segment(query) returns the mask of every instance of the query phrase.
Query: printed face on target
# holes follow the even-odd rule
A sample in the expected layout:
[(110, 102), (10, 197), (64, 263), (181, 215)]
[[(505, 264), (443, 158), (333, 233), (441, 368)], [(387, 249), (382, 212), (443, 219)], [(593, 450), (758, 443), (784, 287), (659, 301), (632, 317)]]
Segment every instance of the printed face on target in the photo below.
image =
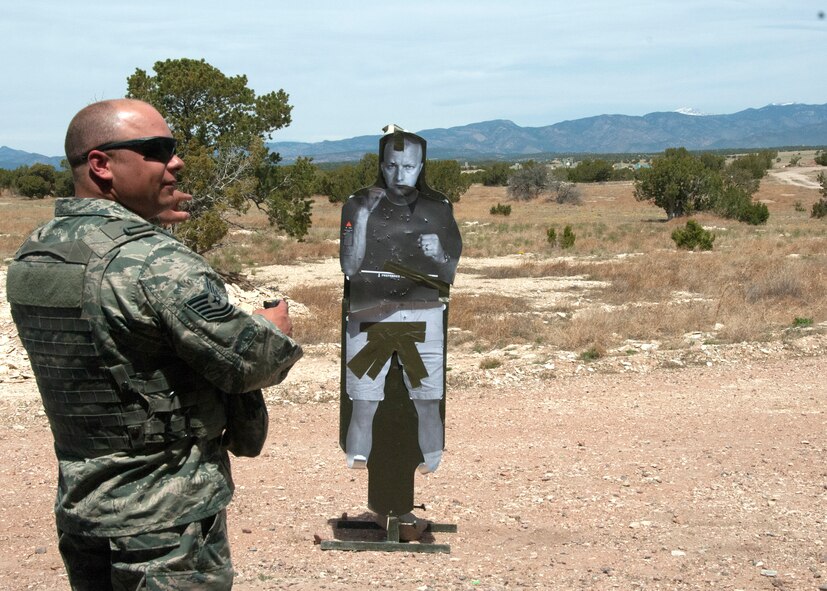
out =
[(406, 140), (403, 151), (394, 150), (393, 142), (388, 142), (384, 149), (383, 160), (381, 167), (386, 186), (390, 188), (415, 186), (422, 168), (422, 149), (420, 145)]

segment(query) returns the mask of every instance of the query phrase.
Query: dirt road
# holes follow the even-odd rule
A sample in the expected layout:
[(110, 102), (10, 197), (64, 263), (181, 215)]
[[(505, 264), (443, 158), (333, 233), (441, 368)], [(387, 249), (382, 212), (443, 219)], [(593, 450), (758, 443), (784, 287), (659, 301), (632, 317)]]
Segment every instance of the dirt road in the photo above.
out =
[(823, 172), (823, 167), (817, 166), (812, 167), (796, 167), (769, 171), (769, 176), (782, 183), (798, 186), (811, 189), (819, 189), (821, 185), (817, 177), (819, 173)]

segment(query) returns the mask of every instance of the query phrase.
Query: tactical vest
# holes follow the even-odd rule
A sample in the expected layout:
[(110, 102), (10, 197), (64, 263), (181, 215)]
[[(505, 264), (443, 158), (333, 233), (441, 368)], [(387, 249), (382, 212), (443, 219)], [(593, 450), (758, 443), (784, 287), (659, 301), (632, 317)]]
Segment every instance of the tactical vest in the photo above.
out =
[(106, 269), (125, 244), (160, 232), (153, 224), (112, 220), (80, 240), (49, 244), (30, 240), (22, 246), (8, 270), (7, 292), (13, 318), (29, 357), (55, 441), (55, 448), (60, 456), (93, 457), (118, 451), (141, 450), (147, 453), (161, 449), (171, 441), (190, 436), (212, 439), (222, 433), (226, 419), (220, 393), (181, 362), (152, 371), (139, 372), (118, 352), (101, 309), (100, 290)]

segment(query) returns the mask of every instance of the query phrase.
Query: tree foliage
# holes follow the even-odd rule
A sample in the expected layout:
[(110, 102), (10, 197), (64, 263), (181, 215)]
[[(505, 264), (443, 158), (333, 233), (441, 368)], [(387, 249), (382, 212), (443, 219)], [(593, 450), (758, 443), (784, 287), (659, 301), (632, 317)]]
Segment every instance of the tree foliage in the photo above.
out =
[(750, 192), (736, 185), (724, 185), (715, 195), (712, 210), (722, 217), (746, 222), (756, 226), (765, 223), (770, 215), (766, 204), (753, 202)]
[(651, 168), (641, 170), (634, 189), (635, 199), (642, 201), (650, 201), (667, 212), (667, 219), (688, 215), (696, 211), (705, 209), (709, 201), (711, 189), (711, 177), (710, 172), (701, 161), (695, 158), (684, 148), (669, 148), (662, 157), (653, 159)]
[(815, 203), (813, 205), (811, 213), (811, 217), (818, 218), (824, 218), (827, 214), (827, 176), (823, 171), (817, 176), (821, 186), (820, 191), (822, 197)]
[[(291, 108), (283, 89), (258, 96), (248, 85), (246, 75), (228, 76), (204, 61), (182, 58), (155, 62), (152, 75), (138, 68), (127, 80), (127, 96), (151, 103), (164, 116), (179, 144), (179, 153), (187, 164), (178, 179), (182, 189), (194, 196), (190, 206), (191, 219), (176, 229), (180, 237), (200, 253), (208, 250), (221, 240), (228, 231), (227, 214), (244, 213), (252, 202), (266, 210), (271, 223), (292, 236), (299, 238), (305, 235), (310, 224), (310, 193), (294, 171), (276, 172), (278, 156), (269, 154), (264, 142), (276, 131), (291, 124)], [(287, 187), (295, 180), (296, 187)], [(266, 181), (272, 177), (279, 182)], [(307, 160), (302, 167), (311, 165)]]
[(743, 156), (726, 165), (723, 157), (712, 154), (703, 154), (697, 157), (688, 152), (685, 148), (670, 148), (662, 156), (654, 159), (651, 168), (640, 171), (635, 184), (635, 197), (639, 200), (650, 201), (666, 211), (668, 219), (690, 215), (699, 211), (710, 210), (726, 218), (732, 218), (752, 224), (764, 224), (770, 216), (765, 204), (753, 202), (752, 196), (758, 189), (759, 181), (770, 167), (776, 152), (764, 151)]
[(14, 178), (12, 170), (0, 168), (0, 189), (10, 189)]
[(510, 197), (517, 200), (532, 200), (544, 194), (558, 203), (580, 205), (582, 201), (579, 189), (576, 184), (559, 179), (552, 175), (546, 165), (529, 160), (520, 168), (512, 172), (509, 181), (507, 192)]
[(708, 169), (714, 171), (721, 171), (724, 169), (726, 162), (726, 157), (722, 155), (709, 152), (703, 152), (698, 157), (702, 164)]
[(742, 170), (749, 174), (755, 180), (760, 180), (772, 166), (773, 161), (777, 155), (777, 151), (763, 150), (759, 152), (747, 154), (736, 158), (729, 166), (730, 169), (737, 170)]
[(74, 196), (75, 192), (74, 187), (74, 182), (71, 170), (68, 162), (65, 158), (61, 160), (61, 169), (57, 171), (56, 176), (54, 190), (54, 195), (57, 197), (67, 197)]
[(312, 202), (304, 197), (314, 193), (317, 182), (317, 170), (310, 158), (299, 157), (291, 166), (273, 166), (266, 163), (259, 167), (257, 174), (262, 190), (258, 193), (263, 197), (256, 201), (256, 205), (267, 213), (269, 222), (281, 228), (290, 236), (300, 239), (307, 234), (311, 223), (311, 213)]
[(194, 140), (200, 145), (215, 147), (226, 145), (230, 147), (246, 146), (255, 139), (269, 138), (273, 132), (290, 124), (292, 107), (288, 103), (288, 95), (282, 90), (258, 96), (247, 85), (247, 78), (243, 75), (229, 77), (205, 61), (182, 58), (155, 62), (153, 68), (154, 76), (138, 68), (127, 80), (129, 97), (141, 99), (153, 104), (165, 118), (185, 148)]
[(331, 203), (344, 202), (359, 189), (373, 184), (377, 179), (379, 168), (379, 162), (378, 155), (374, 153), (366, 153), (356, 165), (343, 165), (320, 174), (317, 190), (319, 194), (327, 196)]
[(511, 172), (510, 165), (505, 162), (494, 162), (491, 166), (486, 168), (483, 173), (481, 179), (482, 184), (486, 186), (507, 186)]
[(75, 193), (71, 175), (67, 162), (64, 159), (62, 168), (58, 171), (51, 165), (40, 163), (36, 163), (30, 166), (24, 165), (12, 170), (3, 170), (0, 176), (0, 187), (9, 189), (13, 192), (25, 197), (41, 199), (50, 195), (61, 197), (69, 196)]
[(551, 227), (546, 230), (546, 239), (549, 244), (553, 246), (558, 246), (562, 249), (569, 249), (573, 247), (576, 241), (576, 236), (571, 225), (566, 225), (564, 228), (562, 233), (559, 237), (559, 242), (557, 232), (555, 228)]
[(458, 202), (463, 194), (467, 191), (472, 182), (472, 178), (468, 175), (462, 174), (460, 164), (455, 160), (429, 160), (427, 164), (427, 183), (434, 189), (445, 194), (452, 203)]
[(549, 184), (549, 176), (547, 167), (543, 165), (538, 165), (532, 161), (528, 161), (522, 165), (522, 167), (513, 171), (509, 178), (507, 192), (510, 197), (517, 200), (531, 200), (536, 198), (548, 190)]
[(26, 197), (42, 199), (50, 194), (52, 185), (49, 181), (41, 176), (34, 174), (27, 174), (21, 176), (16, 179), (16, 187), (19, 194)]
[(563, 181), (555, 180), (550, 183), (555, 195), (554, 199), (557, 203), (564, 204), (582, 205), (582, 200), (581, 193), (579, 188), (576, 184)]
[(567, 180), (574, 182), (605, 182), (612, 179), (614, 171), (612, 164), (606, 160), (598, 159), (586, 159), (579, 162), (575, 167), (568, 169), (567, 174)]

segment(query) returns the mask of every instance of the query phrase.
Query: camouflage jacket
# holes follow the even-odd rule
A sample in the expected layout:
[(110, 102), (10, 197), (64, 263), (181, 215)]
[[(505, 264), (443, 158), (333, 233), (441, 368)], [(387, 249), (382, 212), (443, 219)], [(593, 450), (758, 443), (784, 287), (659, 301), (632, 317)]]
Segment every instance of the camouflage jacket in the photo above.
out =
[[(223, 281), (202, 257), (159, 228), (156, 232), (123, 245), (103, 276), (99, 303), (116, 350), (109, 353), (144, 372), (177, 362), (200, 379), (197, 397), (211, 403), (225, 395), (246, 392), (278, 383), (301, 354), (301, 348), (262, 316), (247, 314), (228, 303)], [(118, 451), (84, 458), (66, 457), (58, 451), (59, 478), (55, 512), (60, 530), (96, 536), (121, 536), (195, 521), (217, 513), (229, 504), (233, 490), (229, 458), (219, 439), (190, 436), (169, 443), (162, 449)], [(73, 198), (57, 200), (54, 219), (35, 231), (30, 239), (45, 244), (78, 240), (113, 219), (145, 224), (145, 220), (116, 203), (104, 199)]]

